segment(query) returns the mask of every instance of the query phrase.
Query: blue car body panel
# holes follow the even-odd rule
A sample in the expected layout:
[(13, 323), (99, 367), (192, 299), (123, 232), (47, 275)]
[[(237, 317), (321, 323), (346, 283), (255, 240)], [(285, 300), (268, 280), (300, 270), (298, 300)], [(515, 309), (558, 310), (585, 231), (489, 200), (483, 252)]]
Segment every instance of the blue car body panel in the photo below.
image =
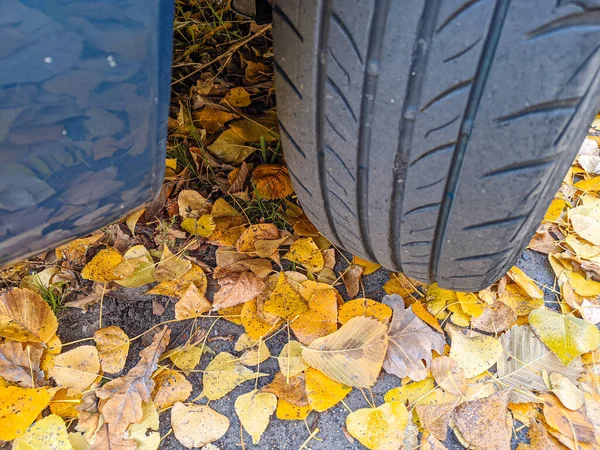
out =
[(1, 0), (0, 5), (0, 266), (22, 259), (99, 228), (148, 203), (159, 191), (163, 180), (170, 87), (173, 0)]

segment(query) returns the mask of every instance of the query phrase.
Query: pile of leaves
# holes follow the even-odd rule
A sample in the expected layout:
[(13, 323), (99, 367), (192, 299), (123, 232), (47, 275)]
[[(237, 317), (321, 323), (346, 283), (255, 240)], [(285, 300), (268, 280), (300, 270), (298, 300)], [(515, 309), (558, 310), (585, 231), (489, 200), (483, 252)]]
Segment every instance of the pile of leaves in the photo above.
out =
[[(230, 419), (210, 403), (230, 395), (240, 385), (247, 390), (234, 399), (234, 409), (246, 434), (239, 437), (258, 445), (271, 420), (301, 421), (341, 404), (353, 389), (362, 391), (366, 407), (347, 412), (346, 438), (373, 450), (407, 448), (442, 449), (451, 432), (465, 447), (484, 450), (509, 449), (515, 433), (528, 427), (529, 444), (519, 443), (519, 450), (600, 448), (600, 370), (596, 363), (600, 358), (600, 151), (593, 129), (529, 247), (547, 255), (556, 279), (554, 286), (540, 286), (517, 267), (488, 289), (472, 293), (454, 292), (414, 281), (399, 273), (390, 273), (382, 301), (364, 297), (363, 278), (383, 269), (375, 264), (342, 253), (314, 228), (297, 202), (281, 152), (272, 89), (272, 54), (268, 24), (261, 26), (213, 3), (177, 2), (173, 102), (165, 182), (160, 197), (149, 206), (104, 229), (1, 272), (0, 311), (0, 438), (16, 449), (157, 449), (171, 432), (183, 447), (214, 449), (230, 429)], [(120, 326), (102, 326), (102, 307), (105, 297), (124, 289), (168, 299), (175, 316), (137, 336), (128, 336)], [(62, 308), (100, 308), (99, 328), (85, 340), (62, 343), (58, 336)], [(238, 326), (231, 351), (213, 352), (209, 338), (212, 329), (224, 320)], [(371, 389), (384, 371), (398, 381), (376, 405)], [(185, 324), (187, 332), (184, 344), (170, 337), (175, 324)], [(191, 373), (202, 377), (201, 394), (192, 397)], [(170, 430), (161, 436), (158, 416), (170, 415)], [(276, 358), (277, 373), (261, 373), (261, 364)], [(288, 336), (282, 349), (273, 355), (272, 337)], [(307, 423), (309, 434), (303, 448), (319, 437), (319, 429)], [(129, 347), (140, 338), (146, 345), (137, 356)], [(155, 315), (163, 315), (166, 305), (154, 303)]]

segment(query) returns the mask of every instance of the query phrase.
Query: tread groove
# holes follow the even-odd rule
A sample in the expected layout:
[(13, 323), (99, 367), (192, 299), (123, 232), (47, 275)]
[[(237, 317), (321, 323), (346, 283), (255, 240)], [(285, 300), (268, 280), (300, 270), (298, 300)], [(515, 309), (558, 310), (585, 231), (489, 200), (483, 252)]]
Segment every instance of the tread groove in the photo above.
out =
[(427, 245), (431, 245), (432, 243), (431, 239), (426, 241), (415, 241), (402, 244), (402, 247), (410, 247)]
[(439, 94), (424, 105), (420, 111), (422, 113), (428, 109), (435, 104), (443, 100), (468, 88), (472, 83), (474, 79), (469, 79), (458, 83), (452, 86)]
[(445, 21), (440, 25), (436, 31), (436, 33), (439, 33), (445, 28), (456, 18), (465, 12), (473, 6), (481, 2), (483, 0), (468, 0), (459, 7), (449, 15)]
[(485, 254), (463, 257), (457, 258), (452, 261), (458, 262), (465, 261), (473, 261), (485, 259), (492, 258), (496, 256), (504, 255), (509, 252), (513, 250), (512, 246), (511, 248), (506, 249), (499, 251)]
[(349, 211), (352, 216), (356, 218), (357, 216), (356, 214), (347, 204), (339, 195), (330, 189), (327, 191), (332, 195)]
[(431, 156), (435, 155), (439, 153), (443, 153), (454, 148), (456, 141), (440, 145), (428, 150), (413, 161), (409, 165), (410, 168), (418, 162)]
[(452, 61), (462, 56), (467, 53), (474, 48), (475, 48), (477, 44), (481, 41), (482, 37), (480, 37), (477, 39), (471, 44), (464, 49), (453, 55), (447, 58), (442, 61), (443, 63), (447, 63)]
[(339, 155), (334, 151), (332, 147), (327, 144), (325, 144), (325, 149), (327, 150), (337, 159), (347, 172), (353, 181), (357, 181), (355, 177), (351, 171)]
[(326, 114), (325, 117), (324, 115), (325, 120), (337, 135), (345, 142), (347, 141), (345, 137), (339, 132), (327, 116)]
[(332, 22), (336, 24), (337, 26), (342, 32), (348, 40), (351, 46), (355, 52), (361, 64), (363, 64), (363, 60), (359, 49), (352, 35), (349, 31), (346, 26), (338, 15), (332, 12), (330, 17)]
[(346, 195), (347, 197), (348, 193), (344, 186), (338, 181), (328, 172), (327, 173), (327, 174), (332, 181), (340, 188), (343, 190), (345, 195)]
[(425, 189), (431, 187), (438, 184), (443, 181), (446, 180), (446, 175), (438, 180), (429, 184), (417, 187), (416, 189)]
[(349, 112), (354, 121), (356, 122), (357, 120), (356, 116), (348, 101), (337, 85), (335, 83), (330, 77), (327, 77), (326, 84), (340, 99), (346, 108)]
[(295, 25), (283, 10), (276, 4), (275, 4), (272, 9), (273, 12), (278, 15), (278, 16), (282, 21), (288, 25), (293, 32), (299, 39), (301, 42), (305, 42), (303, 37)]
[(595, 30), (600, 28), (600, 9), (589, 9), (584, 11), (561, 17), (551, 21), (527, 33), (528, 39), (533, 39), (574, 28), (579, 31), (581, 28)]
[(347, 84), (350, 85), (351, 80), (350, 76), (348, 72), (344, 67), (338, 60), (332, 50), (328, 47), (328, 52), (331, 57), (336, 64), (343, 72), (346, 78)]
[(304, 158), (306, 158), (306, 154), (305, 153), (293, 138), (286, 128), (280, 120), (278, 120), (278, 124), (280, 129), (284, 133), (286, 137), (291, 143), (294, 147), (297, 152), (301, 154)]
[(580, 99), (578, 96), (577, 98), (573, 98), (553, 100), (529, 106), (519, 111), (495, 119), (495, 123), (505, 123), (517, 120), (531, 115), (548, 113), (556, 111), (570, 110), (574, 110)]
[(307, 192), (310, 197), (312, 197), (312, 193), (310, 191), (300, 180), (288, 167), (288, 172), (289, 174), (304, 191)]
[(510, 217), (502, 219), (498, 219), (484, 222), (477, 224), (468, 226), (461, 229), (464, 231), (483, 229), (496, 226), (500, 226), (508, 224), (517, 222), (527, 218), (527, 215), (522, 215), (520, 216)]
[(408, 216), (408, 215), (417, 213), (426, 212), (436, 209), (440, 207), (441, 203), (437, 202), (439, 203), (434, 203), (422, 205), (414, 208), (404, 213), (404, 216)]
[(458, 120), (461, 116), (459, 113), (458, 115), (449, 121), (443, 124), (438, 127), (428, 130), (424, 137), (426, 139), (431, 133), (439, 131), (448, 126), (449, 126)]
[(298, 97), (301, 101), (303, 98), (302, 94), (300, 91), (280, 65), (275, 61), (274, 66), (274, 68), (277, 74), (281, 76), (281, 77), (292, 90)]
[(495, 170), (483, 174), (482, 178), (486, 178), (494, 176), (502, 176), (508, 174), (512, 174), (523, 171), (527, 170), (531, 170), (540, 169), (549, 165), (552, 165), (557, 157), (561, 154), (560, 153), (556, 153), (547, 157), (535, 160), (531, 160), (514, 163)]

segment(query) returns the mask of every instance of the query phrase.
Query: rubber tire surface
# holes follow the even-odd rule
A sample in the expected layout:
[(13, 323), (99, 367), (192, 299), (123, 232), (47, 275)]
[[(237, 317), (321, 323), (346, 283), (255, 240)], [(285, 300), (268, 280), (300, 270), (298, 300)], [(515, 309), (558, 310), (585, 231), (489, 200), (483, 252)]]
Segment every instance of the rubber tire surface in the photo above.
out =
[(362, 257), (425, 282), (437, 282), (444, 288), (469, 291), (485, 288), (504, 274), (524, 249), (552, 199), (583, 140), (600, 101), (600, 0), (278, 0), (273, 7), (276, 87), (283, 148), (292, 180), (304, 210), (319, 230), (335, 244)]

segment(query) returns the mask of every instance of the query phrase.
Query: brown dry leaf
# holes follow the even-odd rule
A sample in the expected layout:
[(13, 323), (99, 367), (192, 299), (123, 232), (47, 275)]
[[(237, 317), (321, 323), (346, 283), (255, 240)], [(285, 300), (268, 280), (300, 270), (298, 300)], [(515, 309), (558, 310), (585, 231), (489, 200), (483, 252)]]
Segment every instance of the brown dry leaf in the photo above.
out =
[(228, 418), (205, 405), (185, 405), (182, 403), (176, 403), (173, 407), (171, 413), (171, 425), (175, 436), (180, 443), (187, 448), (195, 448), (204, 447), (224, 436), (230, 426), (230, 422)]
[(109, 326), (96, 331), (94, 335), (94, 340), (96, 343), (102, 371), (113, 374), (120, 372), (125, 366), (129, 349), (130, 342), (128, 337), (124, 331), (118, 326)]
[(89, 247), (99, 241), (104, 235), (102, 232), (91, 236), (74, 240), (56, 248), (55, 252), (57, 259), (64, 258), (74, 264), (83, 264), (85, 261), (85, 255)]
[(517, 320), (517, 315), (511, 307), (500, 301), (495, 301), (493, 305), (485, 307), (482, 314), (478, 317), (474, 317), (471, 319), (471, 323), (474, 328), (479, 330), (491, 333), (497, 333), (508, 330)]
[(305, 238), (300, 238), (291, 245), (289, 252), (284, 255), (283, 258), (302, 265), (308, 270), (312, 272), (320, 272), (324, 267), (324, 259), (321, 252), (312, 238), (309, 237)]
[(593, 425), (582, 411), (572, 411), (563, 406), (559, 399), (555, 395), (548, 393), (539, 395), (544, 403), (543, 410), (544, 417), (547, 423), (553, 428), (570, 439), (578, 442), (591, 443), (599, 445)]
[(222, 278), (218, 280), (220, 288), (214, 295), (212, 307), (215, 310), (235, 306), (252, 300), (262, 293), (266, 287), (265, 282), (252, 272), (248, 271), (247, 272), (235, 273), (230, 274), (230, 276)]
[(192, 263), (188, 260), (182, 259), (171, 252), (166, 244), (164, 244), (161, 259), (156, 268), (154, 276), (157, 281), (166, 282), (180, 280), (192, 267)]
[(191, 269), (180, 278), (172, 281), (166, 281), (159, 284), (147, 292), (145, 293), (148, 295), (162, 295), (172, 297), (179, 298), (185, 293), (188, 288), (190, 283), (194, 283), (201, 293), (206, 293), (207, 281), (206, 275), (202, 269), (196, 264), (192, 264)]
[(221, 133), (213, 143), (207, 146), (207, 148), (211, 153), (224, 162), (229, 164), (236, 165), (240, 164), (250, 155), (255, 152), (258, 148), (246, 144), (247, 140), (238, 134), (234, 130), (230, 128)]
[(238, 107), (244, 107), (249, 106), (251, 102), (250, 95), (243, 87), (234, 87), (225, 95), (225, 100), (233, 106)]
[(209, 108), (205, 108), (200, 111), (192, 113), (194, 120), (199, 122), (202, 127), (210, 134), (212, 134), (223, 128), (226, 123), (239, 117), (238, 115), (224, 110)]
[(383, 303), (391, 307), (394, 312), (388, 333), (389, 339), (389, 346), (386, 358), (383, 364), (384, 370), (401, 378), (408, 376), (415, 381), (424, 380), (427, 376), (429, 363), (431, 362), (433, 349), (439, 354), (443, 354), (445, 341), (444, 336), (434, 331), (430, 328), (412, 312), (411, 308), (405, 309), (404, 301), (398, 294), (384, 296)]
[(338, 319), (341, 324), (344, 324), (354, 317), (361, 316), (365, 316), (374, 318), (385, 324), (389, 323), (392, 315), (392, 311), (390, 307), (377, 301), (366, 298), (360, 298), (345, 302), (338, 310)]
[(235, 248), (225, 247), (221, 247), (216, 250), (216, 258), (217, 266), (214, 271), (213, 276), (216, 279), (227, 276), (232, 272), (243, 272), (249, 270), (256, 274), (260, 278), (266, 278), (273, 269), (272, 268), (271, 262), (265, 259), (251, 259), (246, 255), (238, 253)]
[(343, 274), (342, 277), (348, 296), (351, 298), (355, 297), (358, 293), (360, 289), (360, 284), (362, 276), (364, 270), (363, 266), (351, 264)]
[(304, 361), (302, 357), (302, 346), (298, 341), (292, 340), (285, 344), (277, 358), (280, 370), (284, 374), (286, 378), (290, 378), (299, 374), (309, 366)]
[(236, 243), (236, 248), (239, 253), (247, 254), (249, 256), (257, 256), (263, 258), (268, 258), (273, 256), (285, 238), (281, 240), (281, 231), (273, 224), (254, 224), (245, 229)]
[(280, 399), (301, 407), (309, 404), (306, 392), (305, 375), (301, 373), (288, 379), (286, 377), (282, 372), (277, 372), (274, 377), (273, 381), (261, 389), (261, 392), (269, 392), (275, 394)]
[(333, 380), (318, 370), (309, 367), (305, 371), (306, 392), (311, 408), (318, 412), (322, 412), (334, 406), (346, 397), (352, 388), (343, 384)]
[(309, 309), (303, 312), (290, 326), (296, 337), (303, 345), (308, 345), (315, 339), (326, 336), (337, 330), (337, 311), (338, 303), (337, 298), (338, 294), (335, 289), (321, 289), (314, 291), (308, 302)]
[(227, 352), (221, 352), (210, 362), (204, 371), (203, 381), (204, 387), (204, 395), (210, 400), (218, 400), (227, 394), (240, 384), (246, 381), (255, 379), (262, 376), (268, 375), (252, 371), (240, 363), (239, 359)]
[(441, 386), (446, 391), (456, 396), (460, 396), (466, 392), (468, 388), (468, 382), (464, 374), (464, 372), (453, 360), (446, 356), (439, 356), (441, 357), (434, 358), (431, 363), (431, 372), (437, 384)]
[(544, 425), (536, 419), (530, 419), (528, 436), (530, 440), (531, 450), (563, 450), (564, 448), (553, 436), (549, 435)]
[(245, 76), (246, 81), (252, 85), (256, 84), (261, 81), (265, 79), (271, 73), (268, 67), (264, 64), (260, 62), (254, 62), (246, 59)]
[(49, 374), (61, 388), (66, 388), (68, 396), (74, 396), (80, 394), (96, 380), (100, 371), (100, 363), (97, 348), (89, 345), (84, 345), (59, 355), (54, 358), (54, 364)]
[(197, 219), (203, 215), (209, 213), (212, 205), (210, 201), (204, 197), (198, 192), (194, 190), (182, 190), (178, 195), (177, 200), (179, 213), (182, 219), (192, 218)]
[(107, 282), (119, 279), (124, 277), (115, 274), (114, 271), (124, 260), (123, 256), (114, 247), (109, 247), (99, 251), (85, 266), (82, 270), (81, 273), (82, 278), (98, 282)]
[(200, 290), (196, 286), (194, 283), (190, 283), (187, 289), (175, 305), (175, 318), (178, 320), (182, 320), (194, 318), (201, 316), (212, 308), (212, 305)]
[(41, 344), (24, 344), (20, 342), (6, 340), (0, 344), (0, 376), (5, 380), (26, 388), (38, 387), (46, 384), (44, 374), (40, 367), (42, 355), (44, 349)]
[(155, 385), (151, 395), (155, 405), (158, 410), (162, 410), (170, 407), (179, 402), (183, 402), (187, 400), (191, 393), (193, 388), (191, 384), (182, 373), (171, 369), (164, 369), (157, 374), (153, 378)]
[(109, 431), (109, 426), (105, 422), (98, 430), (95, 434), (95, 437), (93, 443), (88, 450), (108, 450), (106, 449), (114, 450), (137, 450), (137, 444), (135, 440), (126, 438), (120, 433), (114, 433)]
[(436, 438), (444, 442), (447, 437), (448, 425), (452, 414), (457, 406), (460, 402), (460, 398), (442, 391), (435, 391), (430, 393), (419, 401), (416, 405), (415, 410), (424, 429), (430, 433)]
[(387, 327), (376, 319), (365, 317), (353, 317), (338, 330), (327, 336), (313, 340), (309, 346), (303, 350), (302, 356), (308, 364), (324, 373), (332, 379), (348, 386), (367, 388), (374, 384), (380, 372), (386, 353), (388, 340), (386, 335)]
[(100, 410), (105, 420), (109, 425), (110, 431), (119, 434), (124, 433), (130, 424), (140, 422), (143, 417), (142, 402), (149, 402), (151, 398), (151, 393), (154, 387), (154, 382), (150, 377), (157, 367), (159, 358), (168, 345), (170, 336), (170, 329), (166, 326), (154, 336), (152, 344), (140, 352), (141, 359), (126, 375), (113, 380), (104, 385), (101, 389), (97, 390), (96, 394), (100, 399), (104, 400), (101, 404)]
[(279, 164), (261, 164), (254, 169), (252, 173), (252, 179), (255, 186), (257, 197), (269, 200), (279, 199), (287, 197), (293, 194), (294, 190), (289, 176), (287, 167)]
[(244, 429), (251, 435), (253, 444), (258, 444), (263, 433), (268, 425), (270, 417), (275, 411), (277, 404), (277, 398), (274, 394), (257, 390), (238, 396), (235, 401), (235, 410)]
[(79, 294), (76, 299), (65, 303), (64, 304), (65, 307), (79, 308), (83, 310), (83, 311), (87, 311), (89, 307), (99, 302), (106, 293), (110, 291), (110, 288), (106, 287), (106, 283), (102, 283), (94, 282), (92, 287), (92, 291), (88, 294), (88, 293)]
[(9, 339), (21, 342), (40, 342), (47, 343), (56, 333), (58, 327), (58, 323), (54, 314), (48, 305), (39, 294), (27, 289), (16, 288), (0, 293), (0, 337), (4, 337)]
[(404, 448), (404, 431), (409, 421), (409, 414), (405, 406), (399, 402), (387, 402), (376, 408), (363, 408), (350, 413), (347, 417), (346, 424), (349, 433), (358, 440), (362, 445), (371, 450), (396, 450), (400, 448)]
[(263, 311), (289, 320), (302, 313), (308, 309), (308, 303), (299, 295), (297, 288), (294, 287), (284, 272), (280, 272), (277, 281), (275, 288), (263, 305)]
[(455, 411), (454, 418), (456, 426), (464, 440), (475, 447), (481, 450), (507, 450), (511, 448), (510, 446), (512, 430), (508, 428), (505, 418), (507, 407), (509, 390), (502, 390), (490, 396), (477, 400), (465, 402), (458, 406)]

